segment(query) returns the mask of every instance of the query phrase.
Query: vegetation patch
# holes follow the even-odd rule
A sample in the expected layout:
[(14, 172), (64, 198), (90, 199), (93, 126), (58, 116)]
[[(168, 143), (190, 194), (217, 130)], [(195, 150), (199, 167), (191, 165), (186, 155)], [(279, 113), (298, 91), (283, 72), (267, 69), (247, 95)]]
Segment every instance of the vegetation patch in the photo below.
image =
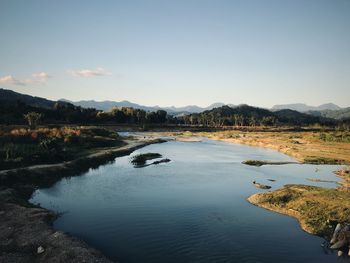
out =
[(13, 129), (8, 131), (0, 130), (0, 164), (1, 170), (24, 167), (29, 165), (57, 163), (70, 160), (81, 157), (91, 152), (91, 150), (98, 148), (113, 147), (120, 146), (124, 144), (122, 140), (116, 132), (101, 128), (91, 127), (93, 128), (79, 127), (63, 127), (61, 128), (49, 128), (27, 129), (22, 128), (18, 129)]
[(344, 160), (334, 158), (330, 158), (322, 157), (313, 156), (311, 157), (307, 157), (304, 159), (304, 163), (309, 164), (341, 164), (345, 162)]
[(319, 182), (334, 183), (338, 183), (336, 181), (332, 180), (326, 180), (315, 178), (306, 178), (306, 180), (314, 182)]
[(146, 161), (162, 157), (162, 155), (158, 153), (145, 153), (143, 154), (139, 154), (132, 157), (131, 162), (133, 165), (138, 166), (144, 166), (146, 163)]
[[(273, 149), (291, 156), (303, 163), (318, 164), (350, 164), (350, 143), (345, 139), (349, 133), (349, 131), (315, 131), (306, 129), (298, 131), (291, 131), (280, 128), (275, 130), (257, 131), (252, 130), (248, 132), (235, 130), (211, 132), (206, 132), (192, 133), (192, 136), (201, 136), (219, 140), (223, 140), (229, 142), (268, 148)], [(324, 140), (323, 137), (332, 138), (334, 133), (341, 134), (344, 139)]]
[(344, 180), (340, 182), (341, 186), (338, 190), (350, 192), (350, 166), (349, 166), (335, 172), (337, 176), (343, 179)]
[(319, 134), (319, 138), (324, 141), (329, 142), (345, 142), (350, 143), (350, 131), (335, 131), (333, 132), (322, 132)]
[(298, 219), (303, 229), (308, 232), (314, 234), (330, 239), (333, 229), (329, 222), (350, 223), (350, 193), (341, 191), (334, 189), (322, 188), (313, 186), (299, 185), (285, 185), (283, 188), (270, 192), (254, 194), (248, 198), (249, 202), (258, 206), (277, 212), (295, 217)]
[(296, 162), (286, 162), (280, 161), (282, 162), (276, 161), (269, 161), (253, 160), (245, 160), (247, 161), (243, 161), (242, 163), (247, 165), (254, 166), (271, 165), (278, 165), (289, 164), (298, 163)]

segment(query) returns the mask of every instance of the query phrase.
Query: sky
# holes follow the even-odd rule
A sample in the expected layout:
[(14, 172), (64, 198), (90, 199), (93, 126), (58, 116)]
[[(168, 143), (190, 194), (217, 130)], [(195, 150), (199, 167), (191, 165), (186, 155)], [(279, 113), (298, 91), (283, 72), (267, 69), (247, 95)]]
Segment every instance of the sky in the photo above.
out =
[(299, 102), (314, 105), (331, 102), (343, 107), (350, 105), (350, 0), (166, 0), (80, 1), (62, 0), (58, 1), (36, 0), (0, 0), (0, 87), (27, 94), (53, 99), (86, 100), (126, 100), (145, 105), (176, 106), (193, 105), (206, 106), (215, 102), (238, 104), (244, 103), (262, 107), (270, 107), (274, 105)]

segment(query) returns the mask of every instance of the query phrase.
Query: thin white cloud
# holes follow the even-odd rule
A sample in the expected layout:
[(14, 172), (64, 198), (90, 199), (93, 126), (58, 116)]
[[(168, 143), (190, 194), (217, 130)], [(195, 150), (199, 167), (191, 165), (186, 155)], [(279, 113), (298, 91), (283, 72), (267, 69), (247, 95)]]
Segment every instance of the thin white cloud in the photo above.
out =
[(0, 77), (0, 84), (6, 85), (25, 86), (31, 84), (42, 84), (47, 82), (47, 80), (52, 76), (50, 76), (45, 72), (40, 72), (38, 73), (34, 73), (32, 74), (32, 78), (24, 79), (18, 79), (12, 76), (13, 75), (9, 75), (2, 77)]
[(48, 81), (49, 77), (50, 78), (52, 77), (47, 74), (49, 73), (43, 72), (38, 72), (40, 73), (36, 73), (32, 74), (32, 81), (36, 82), (40, 82), (43, 83), (47, 81)]
[(95, 69), (87, 69), (75, 70), (69, 71), (70, 74), (76, 77), (85, 77), (102, 76), (106, 76), (111, 75), (111, 73), (107, 71), (103, 68), (101, 67), (99, 67)]
[(6, 75), (8, 76), (1, 77), (0, 80), (0, 84), (11, 85), (23, 86), (26, 85), (24, 82), (17, 79), (10, 75)]

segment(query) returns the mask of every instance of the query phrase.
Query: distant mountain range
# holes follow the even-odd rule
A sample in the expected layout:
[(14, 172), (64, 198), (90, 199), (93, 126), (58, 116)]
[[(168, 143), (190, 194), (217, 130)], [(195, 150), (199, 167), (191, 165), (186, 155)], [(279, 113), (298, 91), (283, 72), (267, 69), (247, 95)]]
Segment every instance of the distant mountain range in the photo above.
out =
[[(194, 105), (190, 105), (182, 107), (177, 107), (173, 106), (169, 107), (149, 106), (142, 105), (130, 102), (125, 100), (123, 101), (99, 101), (91, 100), (71, 101), (64, 99), (59, 100), (71, 103), (77, 106), (88, 108), (95, 108), (101, 110), (107, 111), (114, 107), (130, 107), (142, 109), (148, 111), (165, 110), (169, 113), (175, 114), (184, 113), (198, 113), (215, 108), (221, 107), (225, 105), (231, 107), (235, 107), (238, 105), (229, 104), (225, 104), (220, 102), (214, 103), (206, 107), (201, 107)], [(297, 103), (295, 104), (288, 104), (276, 105), (272, 107), (272, 111), (287, 109), (293, 110), (301, 112), (316, 111), (331, 110), (333, 111), (338, 110), (342, 110), (342, 108), (332, 103), (323, 104), (319, 106), (311, 106), (301, 103)]]
[(336, 119), (340, 120), (343, 119), (349, 119), (350, 117), (350, 107), (344, 108), (342, 108), (335, 104), (331, 103), (324, 104), (317, 106), (310, 106), (306, 104), (300, 103), (296, 103), (298, 104), (292, 104), (276, 105), (272, 107), (272, 111), (275, 111), (285, 109), (293, 110), (311, 115), (319, 117), (322, 117)]
[[(200, 107), (195, 105), (191, 105), (183, 107), (173, 107), (146, 106), (126, 101), (101, 101), (101, 102), (92, 100), (78, 101), (75, 102), (63, 99), (58, 102), (65, 103), (69, 103), (86, 108), (94, 108), (106, 111), (116, 106), (119, 107), (131, 107), (141, 109), (148, 111), (166, 110), (169, 114), (179, 116), (194, 113), (198, 113), (210, 110), (224, 106), (224, 103), (216, 103), (212, 104), (207, 107)], [(309, 106), (305, 104), (297, 103), (299, 104), (294, 104), (276, 105), (272, 107), (272, 111), (287, 110), (291, 110), (300, 112), (318, 117), (322, 117), (336, 119), (350, 119), (350, 107), (346, 108), (342, 108), (332, 103), (325, 104), (318, 106)], [(33, 107), (53, 108), (57, 101), (54, 101), (39, 97), (36, 97), (19, 93), (6, 89), (0, 89), (0, 103), (5, 104), (11, 104), (19, 102), (19, 101)], [(235, 105), (230, 104), (226, 105), (232, 108), (238, 107)]]
[[(114, 107), (131, 107), (141, 109), (147, 111), (166, 110), (170, 114), (180, 114), (197, 113), (226, 105), (223, 103), (214, 103), (206, 107), (201, 107), (194, 105), (190, 105), (182, 107), (177, 107), (173, 106), (169, 107), (149, 106), (142, 105), (130, 102), (125, 100), (123, 101), (107, 101), (109, 100), (103, 101), (87, 100), (75, 101), (71, 101), (64, 99), (59, 100), (61, 101), (68, 102), (73, 104), (77, 106), (88, 108), (95, 108), (100, 110), (107, 111)], [(235, 105), (229, 104), (230, 107), (235, 107)]]
[(276, 110), (287, 109), (293, 110), (301, 112), (314, 111), (333, 110), (341, 110), (342, 108), (332, 103), (323, 104), (318, 106), (310, 106), (306, 104), (301, 103), (297, 103), (295, 104), (290, 104), (274, 105), (272, 108), (272, 110)]
[(350, 119), (350, 107), (346, 108), (343, 108), (339, 110), (331, 110), (313, 111), (308, 111), (304, 113), (306, 113), (314, 116), (318, 116), (335, 119), (339, 120), (346, 119)]

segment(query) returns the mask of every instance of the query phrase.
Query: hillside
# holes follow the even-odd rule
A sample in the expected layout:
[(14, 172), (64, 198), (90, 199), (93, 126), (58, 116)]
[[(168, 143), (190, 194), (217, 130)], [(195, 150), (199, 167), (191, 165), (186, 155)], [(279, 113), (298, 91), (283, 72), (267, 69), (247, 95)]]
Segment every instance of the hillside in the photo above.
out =
[(12, 104), (19, 102), (21, 102), (33, 107), (52, 108), (56, 102), (54, 101), (48, 100), (44, 98), (27, 95), (15, 92), (11, 90), (4, 89), (0, 89), (0, 101), (1, 103)]
[(328, 118), (331, 118), (339, 120), (350, 119), (350, 107), (346, 108), (345, 108), (338, 110), (331, 110), (315, 111), (311, 111), (305, 112), (308, 114), (316, 116), (320, 116)]
[(337, 121), (319, 116), (314, 116), (296, 111), (287, 109), (275, 111), (274, 112), (266, 109), (245, 105), (241, 105), (236, 107), (223, 106), (199, 113), (185, 116), (183, 118), (184, 123), (189, 124), (211, 125), (218, 126), (226, 125), (245, 126), (270, 125), (304, 125), (317, 124), (334, 125)]

